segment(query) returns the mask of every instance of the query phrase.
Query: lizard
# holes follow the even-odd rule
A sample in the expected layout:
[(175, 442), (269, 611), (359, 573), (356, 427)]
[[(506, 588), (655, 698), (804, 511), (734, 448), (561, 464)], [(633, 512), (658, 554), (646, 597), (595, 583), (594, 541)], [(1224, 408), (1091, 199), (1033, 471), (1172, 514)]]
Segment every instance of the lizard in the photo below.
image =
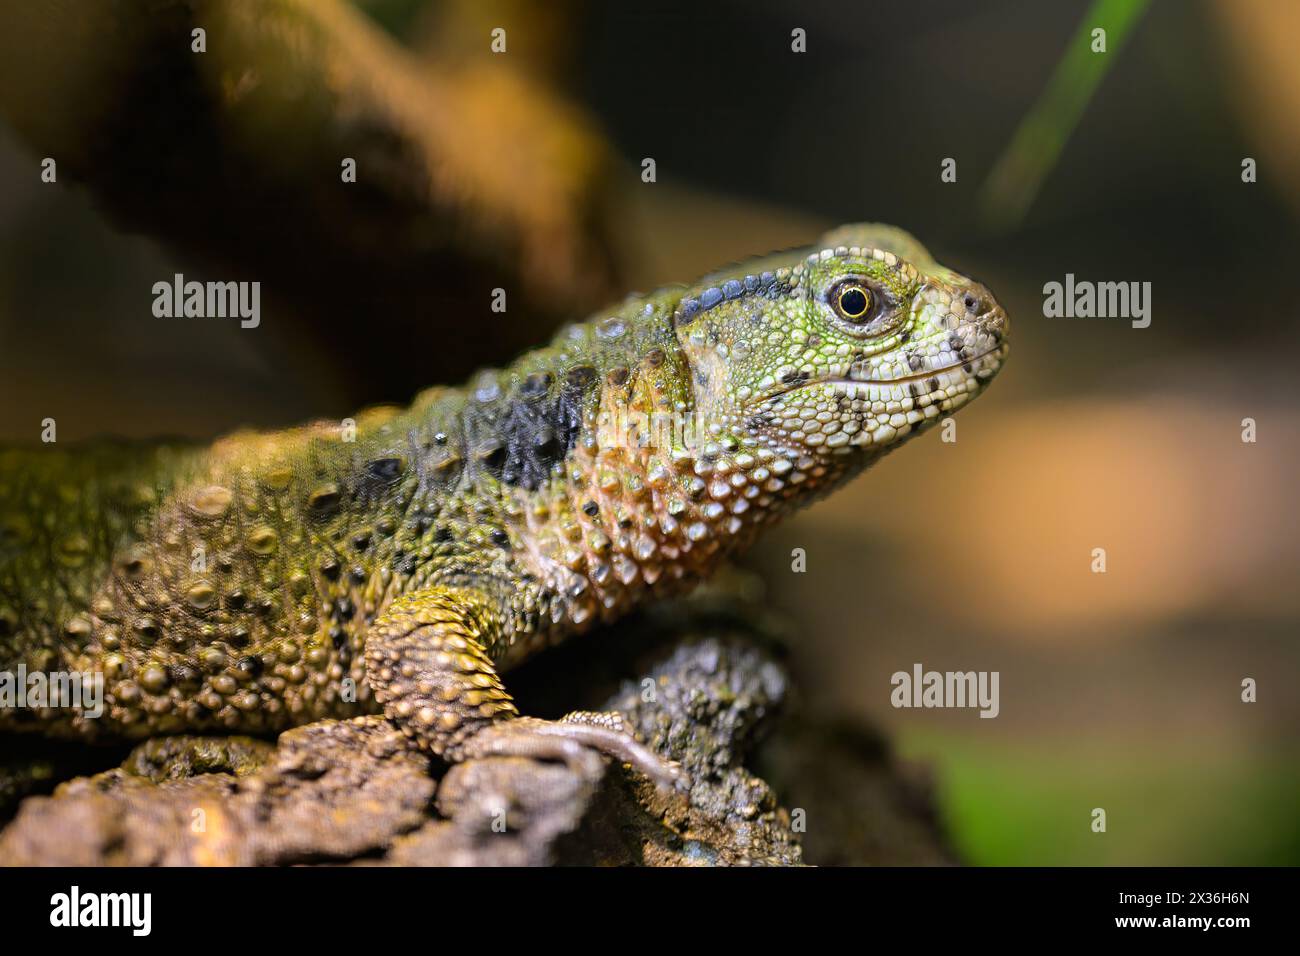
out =
[(431, 387), (406, 407), (376, 407), (349, 419), (273, 431), (244, 430), (204, 444), (73, 443), (0, 448), (0, 670), (102, 675), (103, 707), (98, 718), (72, 707), (0, 707), (0, 729), (95, 740), (201, 732), (269, 734), (316, 720), (382, 712), (421, 750), (450, 762), (495, 754), (572, 760), (591, 749), (631, 765), (662, 785), (682, 784), (677, 768), (637, 740), (614, 714), (577, 712), (555, 721), (520, 715), (499, 673), (560, 640), (695, 584), (751, 543), (762, 529), (838, 486), (981, 394), (1006, 360), (1008, 317), (984, 285), (938, 264), (915, 238), (894, 227), (863, 223), (833, 230), (808, 247), (737, 264), (695, 282), (636, 296), (558, 332), (551, 343), (455, 388)]

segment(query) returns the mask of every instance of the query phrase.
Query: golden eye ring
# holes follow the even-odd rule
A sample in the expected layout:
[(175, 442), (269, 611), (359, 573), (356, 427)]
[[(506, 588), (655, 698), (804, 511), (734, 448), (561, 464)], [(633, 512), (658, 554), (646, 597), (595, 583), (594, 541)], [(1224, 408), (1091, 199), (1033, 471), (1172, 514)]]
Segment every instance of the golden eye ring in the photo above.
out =
[(837, 286), (832, 297), (832, 304), (838, 315), (847, 322), (858, 324), (866, 321), (872, 313), (874, 301), (872, 291), (860, 283), (849, 281)]

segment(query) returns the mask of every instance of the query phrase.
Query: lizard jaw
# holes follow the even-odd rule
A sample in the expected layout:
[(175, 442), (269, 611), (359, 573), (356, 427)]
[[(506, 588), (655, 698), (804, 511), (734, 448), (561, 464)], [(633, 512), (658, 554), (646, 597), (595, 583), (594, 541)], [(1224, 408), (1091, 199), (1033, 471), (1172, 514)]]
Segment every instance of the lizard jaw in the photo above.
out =
[[(827, 386), (872, 386), (885, 387), (926, 381), (950, 373), (962, 370), (966, 377), (976, 379), (983, 383), (999, 370), (1009, 350), (1008, 343), (1002, 342), (963, 362), (954, 362), (906, 375), (892, 378), (858, 378), (841, 376), (797, 383), (764, 397), (756, 405), (766, 405), (793, 392)], [(976, 367), (980, 363), (985, 363), (984, 367)]]
[[(1000, 369), (1009, 347), (1004, 341), (963, 362), (956, 362), (892, 379), (834, 377), (799, 383), (752, 404), (746, 418), (751, 433), (757, 440), (786, 454), (838, 458), (858, 450), (881, 453), (931, 425), (980, 394)], [(817, 415), (838, 405), (838, 425), (828, 432)], [(870, 410), (883, 404), (893, 404), (888, 413)]]

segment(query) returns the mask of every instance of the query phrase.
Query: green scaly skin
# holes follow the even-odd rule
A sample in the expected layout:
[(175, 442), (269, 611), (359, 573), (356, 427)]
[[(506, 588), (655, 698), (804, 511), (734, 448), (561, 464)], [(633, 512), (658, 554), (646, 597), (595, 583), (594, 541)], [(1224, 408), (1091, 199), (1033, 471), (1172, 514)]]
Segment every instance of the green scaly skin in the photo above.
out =
[(772, 256), (621, 304), (500, 370), (482, 373), (461, 389), (429, 389), (407, 409), (372, 409), (353, 422), (319, 423), (279, 433), (237, 433), (208, 447), (45, 446), (0, 450), (0, 670), (101, 672), (105, 683), (105, 714), (92, 721), (73, 708), (0, 709), (0, 730), (31, 729), (60, 736), (133, 738), (181, 732), (267, 733), (327, 717), (347, 717), (380, 709), (423, 748), (453, 761), (496, 752), (568, 759), (592, 745), (665, 781), (676, 771), (625, 733), (616, 715), (578, 713), (556, 723), (519, 717), (497, 673), (536, 650), (648, 600), (688, 588), (749, 543), (761, 528), (833, 488), (979, 394), (1006, 358), (1007, 318), (984, 287), (935, 263), (915, 239), (889, 226), (861, 225), (837, 229), (809, 249)]

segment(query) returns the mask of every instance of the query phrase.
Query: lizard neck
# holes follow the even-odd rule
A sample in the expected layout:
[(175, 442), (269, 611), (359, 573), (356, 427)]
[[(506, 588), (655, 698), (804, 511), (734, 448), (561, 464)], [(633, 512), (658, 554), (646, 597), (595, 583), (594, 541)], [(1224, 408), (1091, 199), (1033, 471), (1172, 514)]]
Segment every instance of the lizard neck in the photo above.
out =
[[(649, 593), (678, 593), (708, 576), (726, 558), (747, 546), (764, 527), (843, 480), (864, 461), (783, 452), (711, 414), (696, 401), (705, 384), (690, 364), (666, 314), (658, 322), (627, 329), (629, 344), (611, 361), (592, 360), (591, 392), (584, 398), (582, 424), (556, 476), (519, 502), (531, 571), (562, 597), (564, 615), (573, 623), (616, 618)], [(599, 325), (572, 335), (598, 336)]]

